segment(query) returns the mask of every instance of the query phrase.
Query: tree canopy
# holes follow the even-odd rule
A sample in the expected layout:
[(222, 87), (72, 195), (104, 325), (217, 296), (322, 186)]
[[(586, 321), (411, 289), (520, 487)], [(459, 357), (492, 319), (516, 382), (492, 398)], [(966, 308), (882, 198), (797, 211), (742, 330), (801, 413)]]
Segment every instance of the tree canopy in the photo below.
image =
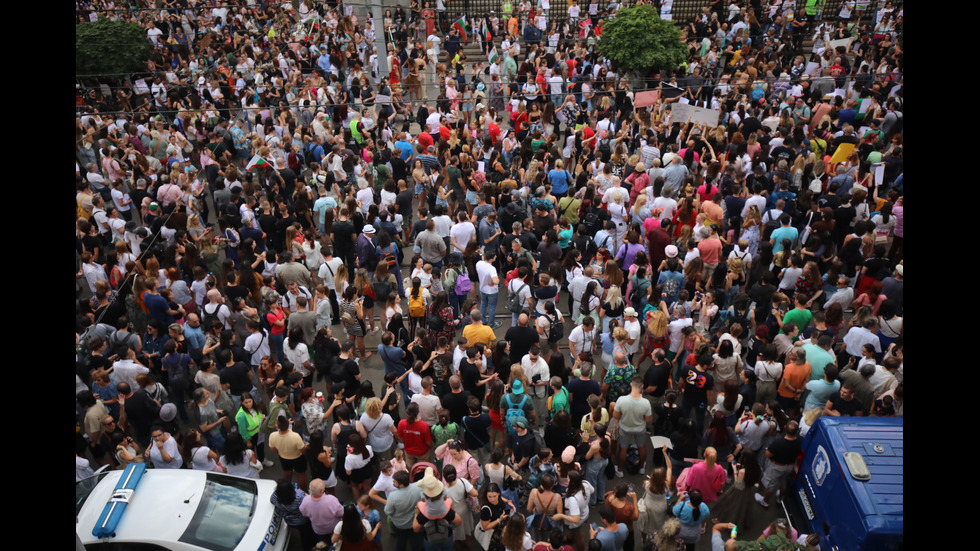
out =
[(648, 72), (671, 71), (684, 62), (687, 56), (687, 49), (680, 39), (680, 31), (672, 22), (662, 20), (654, 9), (647, 4), (620, 10), (615, 18), (604, 23), (602, 36), (598, 46), (600, 53), (621, 68), (629, 71)]
[(105, 74), (115, 74), (145, 71), (152, 48), (151, 44), (143, 28), (136, 24), (99, 18), (99, 21), (76, 24), (76, 74), (84, 75)]

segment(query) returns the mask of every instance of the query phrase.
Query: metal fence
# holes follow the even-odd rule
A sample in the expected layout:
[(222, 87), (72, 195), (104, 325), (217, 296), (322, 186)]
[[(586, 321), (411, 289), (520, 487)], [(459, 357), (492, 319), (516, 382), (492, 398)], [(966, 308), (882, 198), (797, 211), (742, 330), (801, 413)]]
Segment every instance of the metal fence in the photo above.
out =
[[(449, 26), (463, 14), (470, 20), (487, 16), (493, 11), (502, 19), (504, 0), (457, 0), (448, 2), (446, 16)], [(674, 0), (669, 13), (672, 20), (679, 26), (683, 26), (709, 8), (709, 0)], [(578, 3), (580, 10), (580, 18), (588, 17), (592, 7), (601, 15), (612, 3), (621, 7), (633, 5), (632, 1), (618, 2), (611, 0), (584, 0)], [(568, 18), (568, 8), (571, 3), (567, 0), (556, 0), (551, 2), (548, 9), (544, 10), (549, 22), (564, 23)], [(819, 12), (818, 19), (833, 20), (837, 18), (844, 0), (818, 0), (817, 8)], [(885, 4), (885, 0), (858, 0), (859, 7), (863, 7), (862, 23), (872, 23), (877, 10)], [(719, 20), (726, 21), (728, 2), (721, 7), (724, 11), (719, 14)], [(763, 13), (770, 8), (763, 4), (758, 15), (761, 22)], [(511, 0), (512, 11), (518, 10), (519, 1)], [(807, 0), (797, 0), (796, 4), (797, 8), (806, 6)], [(897, 7), (903, 5), (902, 1), (891, 1)]]

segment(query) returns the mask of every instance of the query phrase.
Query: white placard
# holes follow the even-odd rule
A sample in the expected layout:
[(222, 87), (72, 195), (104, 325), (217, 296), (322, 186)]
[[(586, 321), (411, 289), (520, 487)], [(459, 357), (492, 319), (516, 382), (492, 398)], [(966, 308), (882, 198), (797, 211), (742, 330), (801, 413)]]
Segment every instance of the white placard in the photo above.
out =
[(845, 48), (845, 52), (848, 49), (850, 44), (853, 39), (851, 38), (843, 38), (845, 39), (832, 40), (827, 43), (829, 47), (836, 51), (837, 47), (842, 46)]
[(820, 66), (819, 62), (808, 62), (804, 72), (811, 76), (815, 76)]
[(682, 103), (672, 105), (673, 116), (671, 122), (685, 124), (689, 120), (694, 123), (703, 124), (713, 127), (718, 125), (719, 119), (721, 113), (717, 111)]
[(478, 161), (478, 171), (483, 172), (485, 172), (485, 162), (483, 161)]
[(144, 79), (138, 79), (133, 83), (136, 89), (137, 94), (142, 94), (150, 92), (150, 90), (146, 83)]
[(673, 449), (673, 445), (671, 441), (668, 437), (660, 436), (652, 436), (650, 438), (653, 449), (656, 450), (663, 448), (665, 445), (669, 449)]
[(875, 185), (880, 187), (883, 183), (885, 167), (885, 163), (880, 163), (875, 165), (875, 173), (874, 171)]

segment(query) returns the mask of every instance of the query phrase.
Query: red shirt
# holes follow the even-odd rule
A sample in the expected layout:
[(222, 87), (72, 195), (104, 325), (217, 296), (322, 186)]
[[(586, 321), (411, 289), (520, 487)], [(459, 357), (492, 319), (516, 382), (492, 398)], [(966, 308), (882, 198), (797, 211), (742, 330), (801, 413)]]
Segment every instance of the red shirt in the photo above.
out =
[(418, 137), (417, 140), (420, 145), (424, 148), (422, 149), (423, 153), (427, 152), (429, 146), (434, 145), (434, 140), (428, 132), (421, 132)]
[(528, 119), (527, 112), (521, 113), (514, 112), (511, 117), (512, 121), (512, 125), (515, 133), (521, 132), (524, 125)]
[[(591, 138), (595, 136), (595, 132), (590, 126), (586, 125), (583, 129), (583, 141)], [(595, 144), (593, 143), (589, 145), (591, 145), (594, 150)]]
[(439, 128), (440, 138), (444, 139), (448, 141), (449, 140), (451, 136), (451, 132), (449, 128), (441, 124)]
[(488, 133), (492, 140), (492, 144), (496, 144), (499, 139), (501, 132), (500, 128), (495, 122), (491, 122), (488, 127)]
[(415, 423), (409, 423), (407, 419), (402, 419), (398, 425), (398, 436), (404, 443), (406, 455), (421, 456), (428, 453), (432, 439), (431, 431), (428, 424), (423, 421), (417, 419)]

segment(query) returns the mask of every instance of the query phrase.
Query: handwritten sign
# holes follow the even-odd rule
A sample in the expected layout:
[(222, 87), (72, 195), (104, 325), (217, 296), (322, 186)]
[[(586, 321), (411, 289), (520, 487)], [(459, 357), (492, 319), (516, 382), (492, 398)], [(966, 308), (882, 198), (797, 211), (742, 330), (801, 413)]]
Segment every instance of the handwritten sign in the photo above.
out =
[(677, 103), (672, 105), (672, 122), (677, 122), (684, 124), (689, 120), (694, 123), (703, 124), (713, 127), (718, 125), (719, 118), (721, 113), (717, 111), (688, 104)]

